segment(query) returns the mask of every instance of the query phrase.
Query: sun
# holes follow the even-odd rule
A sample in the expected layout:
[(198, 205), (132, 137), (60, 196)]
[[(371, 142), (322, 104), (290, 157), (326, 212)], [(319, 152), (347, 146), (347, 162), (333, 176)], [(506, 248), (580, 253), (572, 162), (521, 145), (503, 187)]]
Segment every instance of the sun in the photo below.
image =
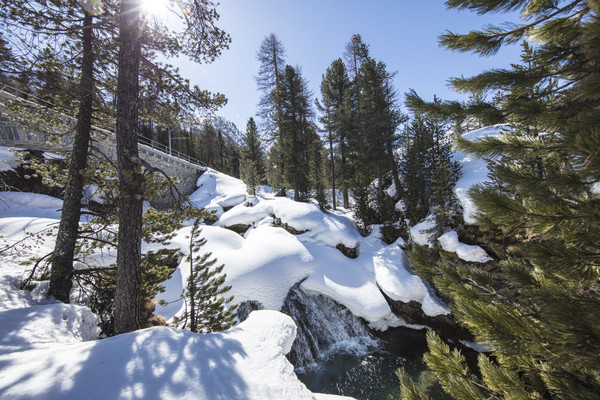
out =
[(168, 13), (170, 0), (141, 0), (141, 4), (142, 12), (147, 15), (159, 18), (164, 16)]

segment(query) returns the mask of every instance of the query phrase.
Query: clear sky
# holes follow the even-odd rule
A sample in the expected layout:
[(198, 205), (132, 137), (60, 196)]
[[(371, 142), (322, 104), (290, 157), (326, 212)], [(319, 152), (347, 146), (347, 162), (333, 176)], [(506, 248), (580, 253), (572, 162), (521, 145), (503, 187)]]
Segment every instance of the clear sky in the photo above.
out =
[(487, 24), (497, 24), (507, 21), (511, 16), (499, 14), (482, 16), (466, 11), (447, 10), (442, 0), (375, 0), (369, 1), (343, 0), (223, 0), (217, 9), (221, 16), (219, 26), (231, 35), (232, 44), (215, 63), (205, 65), (179, 62), (182, 74), (203, 89), (226, 94), (229, 103), (216, 113), (234, 122), (240, 130), (244, 129), (248, 118), (255, 115), (259, 96), (254, 78), (258, 70), (256, 52), (264, 37), (273, 31), (285, 46), (288, 64), (300, 67), (315, 97), (320, 96), (319, 89), (322, 76), (333, 60), (343, 56), (345, 45), (354, 33), (359, 33), (370, 48), (370, 53), (376, 60), (385, 62), (389, 71), (397, 71), (395, 87), (402, 102), (406, 91), (411, 88), (428, 100), (435, 94), (444, 99), (461, 98), (448, 87), (448, 78), (455, 76), (470, 76), (490, 68), (505, 66), (518, 61), (519, 46), (512, 46), (490, 58), (454, 52), (441, 48), (437, 44), (439, 35), (448, 30), (461, 33), (480, 28)]

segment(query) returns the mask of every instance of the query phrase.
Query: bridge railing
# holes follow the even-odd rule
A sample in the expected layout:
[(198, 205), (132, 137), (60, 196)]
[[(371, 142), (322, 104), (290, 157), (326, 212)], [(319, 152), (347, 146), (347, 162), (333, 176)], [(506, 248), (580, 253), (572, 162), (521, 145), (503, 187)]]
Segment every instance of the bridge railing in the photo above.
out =
[[(170, 156), (198, 166), (204, 169), (208, 166), (203, 162), (195, 158), (176, 150), (175, 150), (152, 139), (138, 134), (138, 145), (144, 145), (149, 147), (154, 150), (164, 153)], [(20, 96), (20, 92), (18, 88), (6, 83), (2, 83), (0, 86), (0, 98), (5, 97), (3, 98), (13, 99)], [(97, 136), (93, 133), (99, 133), (103, 136), (114, 136), (114, 131), (96, 126), (92, 126), (93, 135)], [(13, 129), (18, 129), (17, 127), (7, 121), (2, 121), (0, 128), (4, 131), (10, 132), (14, 137), (16, 130), (13, 133)], [(45, 101), (36, 97), (30, 93), (27, 93), (28, 97), (38, 100), (43, 103), (45, 103)], [(32, 106), (38, 106), (38, 104), (28, 100), (24, 100)], [(75, 119), (66, 115), (65, 117), (75, 122)], [(7, 89), (13, 91), (14, 93), (7, 92)]]
[(201, 167), (206, 168), (207, 166), (205, 163), (190, 156), (186, 154), (182, 153), (152, 139), (138, 134), (138, 143), (145, 145), (151, 148), (183, 160)]

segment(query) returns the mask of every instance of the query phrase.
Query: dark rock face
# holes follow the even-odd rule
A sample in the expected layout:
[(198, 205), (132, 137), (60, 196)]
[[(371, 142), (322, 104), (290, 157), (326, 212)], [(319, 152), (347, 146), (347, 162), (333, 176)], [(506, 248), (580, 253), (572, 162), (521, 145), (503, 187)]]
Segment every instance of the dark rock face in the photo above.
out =
[(347, 257), (353, 259), (357, 258), (358, 256), (358, 247), (353, 248), (349, 248), (344, 245), (341, 243), (336, 246), (336, 247), (339, 251)]
[(282, 223), (281, 219), (275, 216), (273, 216), (273, 226), (282, 228), (288, 232), (294, 235), (299, 235), (308, 232), (308, 230), (301, 231), (294, 228), (290, 226), (286, 223)]
[(225, 228), (233, 231), (241, 235), (243, 235), (251, 226), (252, 225), (239, 224), (235, 224), (237, 225), (226, 226), (222, 226)]
[(468, 331), (457, 324), (454, 320), (451, 315), (440, 315), (433, 317), (426, 315), (423, 311), (420, 303), (413, 301), (406, 303), (399, 301), (393, 300), (380, 289), (381, 292), (395, 314), (400, 317), (409, 324), (418, 325), (424, 325), (436, 331), (441, 337), (456, 340), (461, 340), (474, 341), (473, 337)]
[(247, 319), (249, 315), (252, 311), (265, 309), (261, 302), (253, 300), (248, 300), (240, 303), (237, 309), (238, 317), (239, 321), (241, 322)]

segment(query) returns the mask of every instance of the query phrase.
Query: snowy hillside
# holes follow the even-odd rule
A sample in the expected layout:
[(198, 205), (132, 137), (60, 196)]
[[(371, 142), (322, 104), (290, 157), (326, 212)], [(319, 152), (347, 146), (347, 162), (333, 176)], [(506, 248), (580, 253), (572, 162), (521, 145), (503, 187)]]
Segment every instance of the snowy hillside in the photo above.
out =
[[(250, 300), (259, 302), (268, 311), (254, 311), (246, 321), (221, 334), (199, 335), (167, 327), (152, 328), (97, 341), (96, 317), (83, 305), (58, 303), (44, 297), (47, 285), (41, 282), (32, 292), (17, 289), (28, 268), (20, 264), (32, 257), (41, 257), (52, 250), (62, 202), (52, 197), (28, 193), (0, 193), (0, 264), (0, 399), (44, 398), (57, 399), (102, 398), (133, 399), (332, 399), (340, 397), (312, 393), (299, 381), (285, 355), (290, 349), (297, 332), (293, 320), (279, 312), (290, 288), (300, 281), (303, 292), (327, 296), (369, 323), (371, 327), (382, 330), (405, 323), (393, 314), (381, 290), (392, 300), (420, 303), (423, 313), (429, 316), (449, 314), (449, 308), (432, 294), (427, 284), (410, 272), (400, 241), (389, 246), (381, 241), (378, 227), (367, 237), (362, 237), (346, 212), (322, 213), (316, 205), (275, 197), (267, 192), (258, 196), (247, 196), (243, 182), (210, 169), (198, 179), (198, 189), (191, 197), (192, 204), (217, 212), (218, 220), (213, 226), (203, 226), (202, 235), (208, 240), (202, 251), (210, 251), (223, 265), (235, 304)], [(180, 297), (189, 272), (183, 262), (165, 286), (167, 290), (156, 298), (169, 304), (157, 308), (156, 313), (170, 319), (182, 310)], [(465, 208), (473, 211), (464, 195), (472, 184), (486, 179), (487, 170), (483, 162), (456, 153), (456, 158), (463, 166), (463, 176), (455, 190)], [(487, 254), (459, 242), (453, 232), (439, 239), (443, 248), (479, 262), (487, 261)], [(191, 226), (177, 231), (171, 245), (187, 253)], [(428, 221), (412, 228), (413, 240), (427, 242), (433, 240), (426, 235)], [(95, 254), (97, 266), (114, 263), (114, 254)], [(1, 161), (11, 168), (16, 166), (10, 152), (0, 148)], [(472, 135), (494, 134), (499, 129), (495, 127)], [(143, 252), (156, 249), (157, 244), (143, 244)]]
[[(405, 266), (402, 250), (396, 245), (387, 246), (380, 240), (378, 228), (367, 238), (361, 237), (353, 222), (345, 216), (321, 212), (315, 204), (298, 203), (288, 199), (257, 196), (250, 198), (251, 204), (246, 201), (245, 186), (241, 181), (211, 170), (199, 178), (198, 189), (191, 197), (193, 204), (217, 211), (220, 218), (214, 225), (203, 227), (203, 235), (208, 240), (202, 251), (211, 251), (219, 262), (225, 264), (225, 271), (236, 304), (249, 300), (259, 301), (266, 309), (279, 310), (288, 291), (296, 283), (304, 279), (301, 288), (305, 291), (322, 294), (332, 298), (378, 329), (403, 324), (393, 313), (379, 288), (377, 276), (399, 275), (403, 301), (416, 301), (425, 305), (424, 312), (429, 315), (447, 314), (450, 310), (429, 292), (418, 277), (409, 273)], [(183, 304), (173, 303), (180, 295), (188, 274), (187, 268), (180, 268), (172, 279), (166, 283), (166, 291), (157, 298), (171, 304), (156, 311), (168, 319), (179, 313)], [(383, 267), (379, 262), (383, 249), (389, 248), (397, 252), (398, 257), (390, 257)], [(185, 245), (190, 228), (182, 230), (174, 240), (186, 253)], [(340, 245), (357, 250), (358, 257), (354, 259), (346, 257), (336, 248)], [(245, 225), (249, 229), (243, 236), (222, 227)], [(273, 226), (275, 219), (300, 234), (294, 235), (279, 227)], [(402, 279), (410, 276), (410, 284)], [(384, 275), (380, 268), (387, 268)], [(381, 272), (376, 273), (376, 264)]]

